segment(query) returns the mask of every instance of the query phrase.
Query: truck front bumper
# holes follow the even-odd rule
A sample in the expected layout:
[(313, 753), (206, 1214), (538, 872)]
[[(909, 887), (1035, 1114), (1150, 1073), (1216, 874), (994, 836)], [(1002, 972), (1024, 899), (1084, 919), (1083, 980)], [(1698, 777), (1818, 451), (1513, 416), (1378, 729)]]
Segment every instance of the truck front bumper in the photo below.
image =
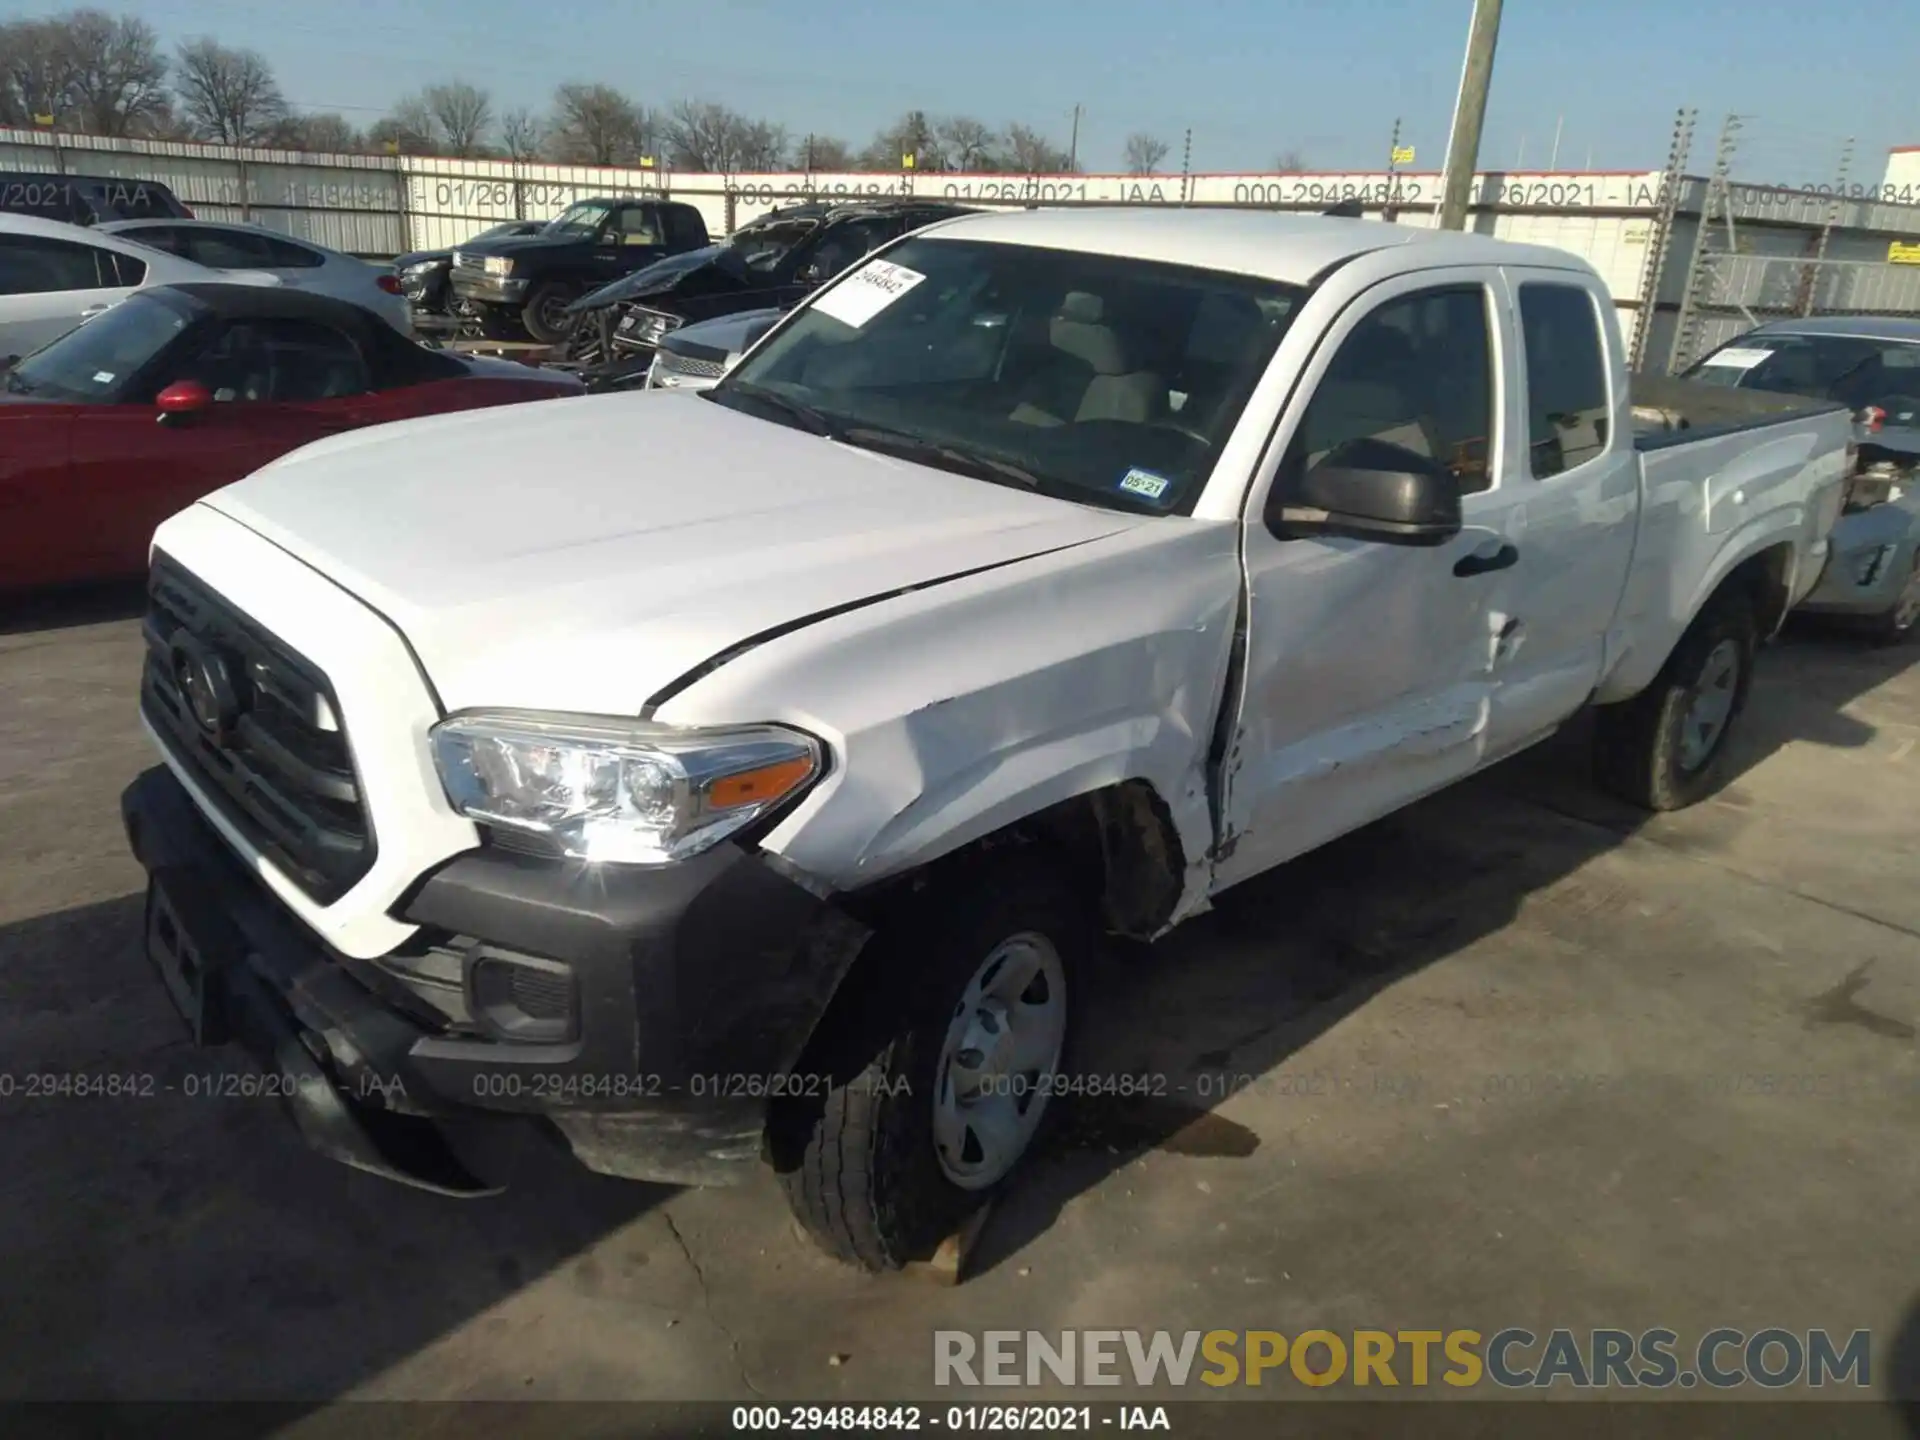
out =
[[(226, 846), (169, 768), (147, 770), (122, 795), (123, 818), (133, 852), (150, 876), (147, 949), (201, 1044), (237, 1042), (267, 1070), (309, 1144), (340, 1162), (450, 1195), (491, 1193), (446, 1144), (443, 1122), (484, 1112), (552, 1123), (589, 1168), (630, 1178), (682, 1184), (728, 1183), (760, 1155), (769, 1101), (819, 1083), (792, 1068), (867, 932), (806, 885), (755, 852), (726, 843), (677, 866), (599, 869), (487, 847), (449, 860), (414, 885), (395, 913), (422, 927), (414, 943), (377, 961), (352, 960), (323, 945)], [(563, 1038), (516, 1039), (482, 967), (536, 965), (550, 997), (559, 985), (572, 995), (570, 1032)]]
[(524, 305), (529, 287), (529, 280), (470, 274), (457, 270), (451, 273), (451, 289), (457, 297), (474, 303), (518, 307)]

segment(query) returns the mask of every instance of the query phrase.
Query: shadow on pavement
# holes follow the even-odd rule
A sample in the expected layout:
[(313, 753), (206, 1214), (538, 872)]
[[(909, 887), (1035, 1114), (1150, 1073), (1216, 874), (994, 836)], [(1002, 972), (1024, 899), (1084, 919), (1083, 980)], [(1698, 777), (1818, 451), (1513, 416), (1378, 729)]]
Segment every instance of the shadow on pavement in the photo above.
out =
[(0, 635), (26, 634), (64, 629), (119, 620), (137, 619), (145, 610), (144, 579), (68, 587), (10, 595), (0, 594)]

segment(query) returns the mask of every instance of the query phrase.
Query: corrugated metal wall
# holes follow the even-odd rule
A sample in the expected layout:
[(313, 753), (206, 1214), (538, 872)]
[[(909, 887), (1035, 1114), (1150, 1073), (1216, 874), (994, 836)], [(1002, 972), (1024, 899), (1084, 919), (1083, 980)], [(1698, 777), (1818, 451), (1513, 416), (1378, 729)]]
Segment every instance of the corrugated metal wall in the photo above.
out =
[[(664, 193), (697, 206), (717, 236), (775, 207), (813, 197), (914, 194), (980, 205), (1191, 205), (1313, 210), (1355, 198), (1376, 214), (1392, 205), (1400, 224), (1432, 225), (1440, 178), (1432, 173), (1289, 175), (1060, 176), (775, 174), (726, 176), (679, 174), (664, 170), (394, 156), (319, 156), (260, 149), (117, 140), (0, 129), (0, 169), (77, 172), (163, 181), (203, 217), (245, 220), (373, 258), (453, 245), (501, 219), (548, 219), (576, 200), (612, 193)], [(1687, 258), (1708, 203), (1706, 181), (1687, 180), (1670, 234), (1658, 230), (1662, 172), (1488, 173), (1476, 178), (1473, 225), (1486, 234), (1570, 250), (1594, 263), (1615, 297), (1629, 338), (1653, 306), (1652, 355), (1665, 355), (1663, 327), (1688, 291)], [(1817, 249), (1823, 229), (1830, 262), (1814, 290), (1818, 306), (1874, 295), (1895, 302), (1908, 293), (1904, 278), (1885, 275), (1890, 246), (1920, 237), (1920, 206), (1835, 197), (1815, 186), (1797, 190), (1734, 184), (1710, 233), (1717, 236), (1730, 214), (1740, 254), (1755, 257), (1751, 272), (1721, 268), (1708, 278), (1732, 297), (1773, 296)], [(1659, 296), (1641, 296), (1650, 248), (1666, 246)]]

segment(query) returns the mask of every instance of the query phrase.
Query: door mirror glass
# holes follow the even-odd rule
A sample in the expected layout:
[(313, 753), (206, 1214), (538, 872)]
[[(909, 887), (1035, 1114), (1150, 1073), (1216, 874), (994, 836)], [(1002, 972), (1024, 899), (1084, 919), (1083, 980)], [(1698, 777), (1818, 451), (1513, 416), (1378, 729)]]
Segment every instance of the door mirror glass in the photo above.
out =
[(1280, 539), (1334, 536), (1405, 546), (1436, 546), (1456, 536), (1462, 528), (1461, 483), (1445, 465), (1412, 449), (1365, 437), (1337, 446), (1290, 484), (1275, 484), (1266, 516), (1269, 529)]
[(203, 383), (191, 380), (182, 380), (169, 385), (158, 393), (155, 403), (160, 413), (159, 420), (165, 424), (169, 419), (194, 415), (207, 409), (213, 404), (213, 395)]

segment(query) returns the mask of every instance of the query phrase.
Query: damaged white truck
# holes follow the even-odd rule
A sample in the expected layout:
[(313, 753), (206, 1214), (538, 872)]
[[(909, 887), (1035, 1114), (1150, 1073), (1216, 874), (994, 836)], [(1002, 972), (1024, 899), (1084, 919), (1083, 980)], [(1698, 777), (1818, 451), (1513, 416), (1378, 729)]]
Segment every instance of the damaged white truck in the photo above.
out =
[(1415, 228), (1269, 214), (1098, 210), (971, 215), (905, 237), (792, 312), (713, 390), (600, 397), (408, 422), (309, 445), (167, 521), (154, 540), (141, 713), (164, 759), (123, 797), (130, 844), (150, 875), (146, 948), (202, 1043), (241, 1042), (271, 1070), (308, 1140), (335, 1159), (455, 1195), (491, 1189), (457, 1135), (478, 1116), (551, 1127), (596, 1171), (703, 1184), (764, 1164), (779, 1172), (801, 1220), (837, 1256), (883, 1270), (921, 1253), (1020, 1161), (1070, 1088), (1066, 1045), (1101, 932), (1155, 938), (1229, 887), (1498, 761), (1595, 705), (1599, 778), (1648, 808), (1684, 806), (1710, 790), (1747, 693), (1756, 647), (1818, 579), (1849, 464), (1850, 416), (1836, 406), (1663, 383), (1639, 435), (1612, 300), (1594, 271), (1567, 253)]

